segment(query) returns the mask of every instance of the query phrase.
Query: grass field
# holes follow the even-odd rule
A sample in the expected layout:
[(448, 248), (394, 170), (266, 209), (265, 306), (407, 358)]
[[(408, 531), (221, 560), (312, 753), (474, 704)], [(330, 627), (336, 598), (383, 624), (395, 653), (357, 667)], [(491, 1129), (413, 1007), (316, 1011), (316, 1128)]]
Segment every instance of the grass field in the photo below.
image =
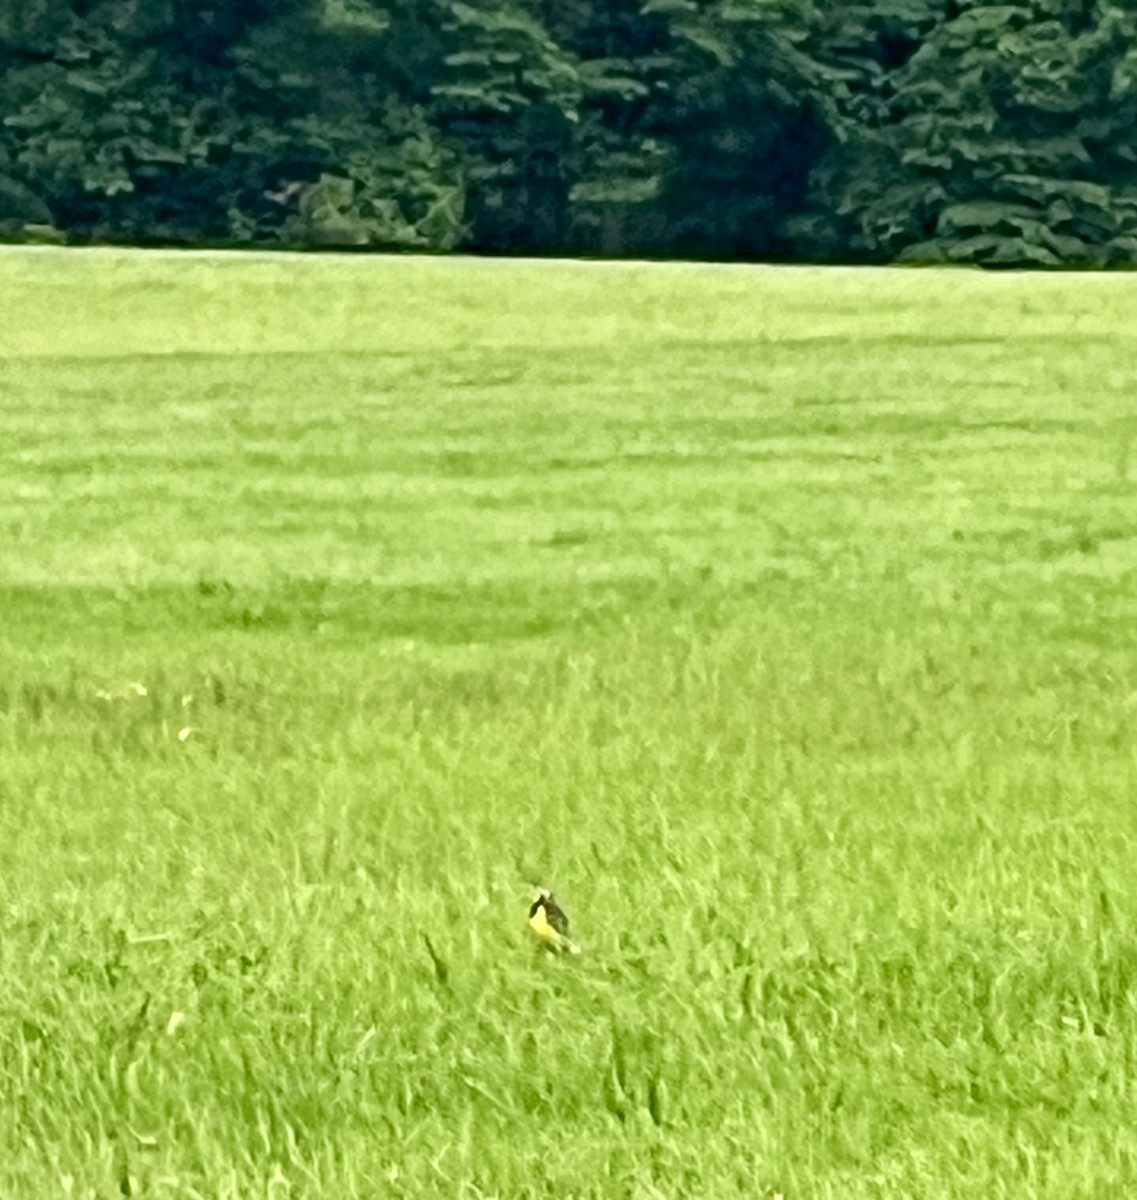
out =
[[(1130, 1198), (1137, 1184), (1137, 539), (1136, 278), (39, 251), (0, 255), (0, 1197), (300, 1199), (472, 1198)], [(530, 880), (556, 887), (584, 953), (541, 955), (524, 929)]]

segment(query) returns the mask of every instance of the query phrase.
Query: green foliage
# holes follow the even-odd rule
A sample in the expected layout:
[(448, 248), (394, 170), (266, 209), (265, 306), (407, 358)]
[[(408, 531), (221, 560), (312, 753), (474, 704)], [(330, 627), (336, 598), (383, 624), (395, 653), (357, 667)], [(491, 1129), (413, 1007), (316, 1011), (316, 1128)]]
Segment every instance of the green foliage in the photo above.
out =
[(831, 141), (820, 107), (808, 99), (806, 70), (796, 45), (805, 32), (795, 5), (774, 0), (729, 0), (709, 6), (684, 5), (673, 18), (672, 35), (687, 65), (674, 84), (673, 141), (678, 153), (676, 168), (668, 180), (663, 206), (677, 247), (691, 253), (717, 252), (742, 257), (763, 257), (787, 252), (786, 225), (806, 204), (811, 171)]
[(498, 0), (416, 0), (397, 7), (393, 35), (405, 41), (430, 39), (429, 64), (412, 83), (422, 97), (428, 117), (459, 156), (465, 174), (472, 244), (488, 248), (555, 248), (563, 240), (566, 198), (573, 169), (574, 126), (579, 116), (581, 85), (574, 60), (551, 38), (537, 14), (521, 3), (503, 4)]
[(581, 174), (573, 193), (578, 231), (587, 238), (598, 238), (607, 248), (736, 255), (767, 254), (779, 249), (784, 221), (804, 200), (809, 172), (825, 138), (815, 112), (805, 97), (794, 40), (793, 6), (774, 3), (696, 4), (689, 0), (649, 0), (645, 3), (600, 4), (564, 35), (580, 56), (585, 92)]
[(465, 234), (463, 186), (455, 157), (440, 146), (420, 111), (406, 107), (391, 97), (374, 129), (360, 130), (343, 121), (309, 119), (296, 122), (296, 132), (309, 136), (308, 144), (326, 147), (327, 169), (314, 180), (292, 182), (267, 198), (288, 206), (292, 213), (279, 228), (279, 237), (285, 242), (449, 249)]
[(506, 251), (576, 250), (746, 257), (809, 255), (1037, 265), (1130, 263), (1137, 238), (1137, 11), (1110, 0), (1017, 0), (1003, 4), (892, 0), (847, 4), (832, 0), (245, 0), (140, 4), (133, 0), (91, 0), (83, 5), (7, 0), (0, 8), (0, 234), (53, 224), (74, 236), (144, 240), (270, 242)]
[(855, 244), (872, 253), (923, 260), (970, 261), (997, 264), (1099, 264), (1130, 260), (1137, 191), (1137, 107), (1128, 82), (1134, 37), (1133, 14), (1113, 4), (1068, 5), (1024, 3), (968, 6), (931, 27), (920, 46), (889, 72), (872, 95), (888, 97), (864, 117), (848, 103), (850, 146), (838, 171), (838, 213), (849, 220)]
[(131, 23), (134, 6), (107, 3), (54, 35), (50, 52), (41, 47), (4, 78), (5, 144), (13, 173), (46, 207), (60, 226), (80, 234), (150, 240), (252, 240), (449, 247), (464, 233), (461, 184), (455, 163), (421, 113), (377, 82), (380, 64), (372, 62), (359, 83), (345, 86), (345, 68), (374, 49), (384, 29), (347, 22), (342, 13), (326, 27), (319, 23), (319, 9), (300, 2), (283, 6), (222, 6), (211, 18), (202, 6), (172, 10), (162, 22), (151, 9), (146, 24)]

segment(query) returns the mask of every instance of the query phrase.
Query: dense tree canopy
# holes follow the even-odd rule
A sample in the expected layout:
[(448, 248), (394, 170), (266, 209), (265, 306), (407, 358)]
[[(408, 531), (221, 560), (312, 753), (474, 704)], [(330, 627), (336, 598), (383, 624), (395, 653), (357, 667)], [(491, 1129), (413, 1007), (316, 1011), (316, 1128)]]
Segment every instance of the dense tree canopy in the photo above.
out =
[(1094, 0), (1018, 0), (998, 5), (952, 0), (395, 0), (0, 0), (0, 232), (17, 237), (52, 230), (73, 239), (479, 249), (498, 252), (568, 252), (971, 261), (1006, 264), (1127, 263), (1137, 258), (1137, 4)]

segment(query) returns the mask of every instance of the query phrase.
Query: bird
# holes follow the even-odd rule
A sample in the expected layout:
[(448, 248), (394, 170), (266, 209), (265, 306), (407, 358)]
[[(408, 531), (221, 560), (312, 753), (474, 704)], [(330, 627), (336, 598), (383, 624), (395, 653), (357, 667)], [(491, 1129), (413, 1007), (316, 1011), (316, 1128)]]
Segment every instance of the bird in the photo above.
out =
[(542, 887), (537, 887), (529, 911), (528, 925), (546, 949), (556, 953), (580, 954), (580, 947), (569, 937), (569, 923), (566, 915), (555, 899), (551, 891)]

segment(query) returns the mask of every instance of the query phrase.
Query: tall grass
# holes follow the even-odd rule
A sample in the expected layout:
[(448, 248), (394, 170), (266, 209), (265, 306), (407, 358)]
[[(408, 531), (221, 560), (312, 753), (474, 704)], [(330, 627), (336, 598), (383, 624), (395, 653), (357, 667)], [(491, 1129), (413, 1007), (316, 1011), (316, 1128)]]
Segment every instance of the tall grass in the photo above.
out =
[[(1137, 292), (1129, 279), (20, 251), (0, 257), (9, 314), (0, 342), (0, 1196), (201, 1197), (1129, 1197), (1137, 1180), (1137, 1136), (1130, 1132), (1137, 1033), (1134, 585), (1131, 347)], [(585, 952), (571, 960), (541, 954), (524, 936), (532, 880), (555, 887)]]

